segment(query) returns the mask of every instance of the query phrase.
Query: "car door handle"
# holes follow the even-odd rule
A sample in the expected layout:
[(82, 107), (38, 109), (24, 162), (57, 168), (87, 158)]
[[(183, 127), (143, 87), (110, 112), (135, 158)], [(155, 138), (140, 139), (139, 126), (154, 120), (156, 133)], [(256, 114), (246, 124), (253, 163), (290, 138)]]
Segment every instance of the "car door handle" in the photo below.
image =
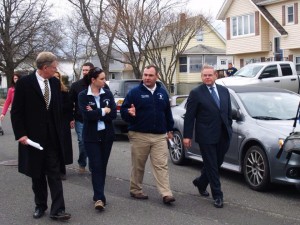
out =
[(294, 79), (291, 79), (291, 81), (296, 81), (296, 78), (292, 78)]
[(273, 82), (280, 82), (280, 80), (276, 80)]

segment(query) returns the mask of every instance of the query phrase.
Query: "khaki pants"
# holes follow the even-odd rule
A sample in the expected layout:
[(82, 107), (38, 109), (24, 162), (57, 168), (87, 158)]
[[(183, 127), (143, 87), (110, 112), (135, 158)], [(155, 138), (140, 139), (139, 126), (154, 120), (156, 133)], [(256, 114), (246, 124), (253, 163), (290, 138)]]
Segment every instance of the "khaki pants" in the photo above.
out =
[(171, 193), (170, 187), (168, 169), (168, 154), (167, 147), (166, 134), (158, 134), (144, 133), (129, 131), (128, 135), (131, 145), (131, 151), (132, 167), (130, 185), (130, 192), (135, 194), (142, 193), (142, 185), (145, 167), (149, 154), (150, 157), (152, 169), (158, 190), (162, 197), (167, 196), (172, 196), (172, 191)]

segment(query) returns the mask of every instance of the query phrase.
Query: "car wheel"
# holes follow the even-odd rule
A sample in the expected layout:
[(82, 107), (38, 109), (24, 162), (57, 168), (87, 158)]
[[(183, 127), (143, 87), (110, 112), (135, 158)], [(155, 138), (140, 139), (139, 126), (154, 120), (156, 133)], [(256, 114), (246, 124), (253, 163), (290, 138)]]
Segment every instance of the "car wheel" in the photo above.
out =
[(250, 187), (252, 189), (258, 191), (262, 191), (267, 189), (270, 179), (269, 180), (270, 174), (268, 160), (266, 155), (262, 148), (258, 146), (253, 146), (248, 149), (248, 150), (245, 156), (244, 161), (243, 170), (246, 181)]
[(183, 164), (185, 160), (185, 149), (184, 149), (182, 136), (179, 131), (175, 131), (173, 134), (173, 140), (174, 144), (172, 147), (169, 143), (169, 151), (171, 160), (174, 164), (179, 165)]

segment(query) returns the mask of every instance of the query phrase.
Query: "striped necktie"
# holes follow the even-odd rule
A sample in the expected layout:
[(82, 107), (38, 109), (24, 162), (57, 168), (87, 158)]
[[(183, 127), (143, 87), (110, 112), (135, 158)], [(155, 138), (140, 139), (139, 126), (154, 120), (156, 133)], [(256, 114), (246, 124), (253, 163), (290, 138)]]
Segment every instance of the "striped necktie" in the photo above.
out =
[(210, 87), (211, 93), (212, 96), (218, 107), (219, 109), (220, 107), (220, 101), (218, 97), (214, 88), (215, 87)]
[(45, 85), (44, 98), (46, 105), (47, 111), (49, 107), (49, 97), (50, 97), (49, 93), (49, 89), (48, 80), (44, 80)]

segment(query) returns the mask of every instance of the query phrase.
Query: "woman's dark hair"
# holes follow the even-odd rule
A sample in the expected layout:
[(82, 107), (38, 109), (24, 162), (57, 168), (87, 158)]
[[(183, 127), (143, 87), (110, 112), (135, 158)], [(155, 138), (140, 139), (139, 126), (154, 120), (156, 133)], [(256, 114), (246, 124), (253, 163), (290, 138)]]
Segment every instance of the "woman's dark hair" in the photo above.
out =
[(21, 77), (21, 75), (17, 73), (14, 73), (11, 79), (11, 87), (14, 87), (16, 83), (14, 80), (14, 77), (17, 76), (19, 80)]
[(84, 77), (85, 80), (88, 85), (90, 85), (91, 84), (91, 80), (92, 78), (96, 79), (102, 72), (104, 72), (101, 68), (97, 67), (90, 69), (89, 73)]

